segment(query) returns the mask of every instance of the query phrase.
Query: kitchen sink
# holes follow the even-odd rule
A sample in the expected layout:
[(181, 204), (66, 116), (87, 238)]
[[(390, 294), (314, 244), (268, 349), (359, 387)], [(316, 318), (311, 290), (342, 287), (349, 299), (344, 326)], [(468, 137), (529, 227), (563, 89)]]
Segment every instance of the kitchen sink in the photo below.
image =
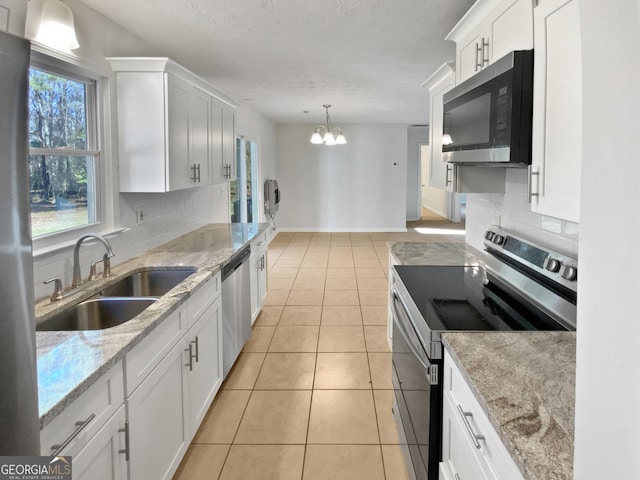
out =
[(120, 325), (132, 319), (156, 301), (154, 298), (99, 298), (85, 301), (69, 308), (49, 319), (35, 326), (37, 331), (61, 331), (94, 330), (104, 329)]
[(158, 297), (163, 295), (195, 272), (194, 269), (185, 269), (181, 270), (152, 270), (139, 272), (129, 275), (116, 283), (105, 288), (100, 294), (104, 297)]

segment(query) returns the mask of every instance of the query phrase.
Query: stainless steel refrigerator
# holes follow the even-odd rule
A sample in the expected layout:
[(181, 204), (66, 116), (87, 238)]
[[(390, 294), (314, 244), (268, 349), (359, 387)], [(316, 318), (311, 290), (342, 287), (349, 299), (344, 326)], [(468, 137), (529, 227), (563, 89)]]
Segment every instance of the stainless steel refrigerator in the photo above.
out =
[(37, 394), (37, 378), (35, 344), (34, 295), (33, 282), (27, 137), (28, 119), (28, 72), (30, 57), (30, 45), (28, 41), (0, 31), (0, 456), (11, 455), (39, 455), (39, 420)]

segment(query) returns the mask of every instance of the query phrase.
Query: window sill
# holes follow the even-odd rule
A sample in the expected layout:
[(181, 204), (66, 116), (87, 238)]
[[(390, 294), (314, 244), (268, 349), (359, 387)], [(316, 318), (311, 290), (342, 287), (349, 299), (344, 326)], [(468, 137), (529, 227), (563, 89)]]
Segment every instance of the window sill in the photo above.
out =
[[(77, 240), (69, 240), (58, 243), (34, 250), (32, 255), (34, 262), (48, 256), (73, 248)], [(108, 239), (116, 238), (131, 229), (125, 227), (99, 232), (98, 233)], [(89, 245), (96, 243), (96, 240), (86, 242)], [(81, 233), (78, 238), (83, 235)]]

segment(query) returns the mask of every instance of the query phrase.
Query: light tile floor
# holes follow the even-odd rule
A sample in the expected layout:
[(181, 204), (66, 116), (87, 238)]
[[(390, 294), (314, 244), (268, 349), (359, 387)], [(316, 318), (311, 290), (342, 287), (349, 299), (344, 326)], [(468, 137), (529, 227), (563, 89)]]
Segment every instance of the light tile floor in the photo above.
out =
[[(407, 478), (392, 412), (391, 357), (386, 334), (388, 241), (443, 241), (443, 235), (422, 235), (410, 231), (406, 234), (366, 233), (279, 233), (269, 246), (269, 289), (263, 309), (254, 326), (252, 335), (217, 396), (174, 478), (178, 480), (239, 480), (280, 479), (313, 480), (338, 479), (359, 480), (403, 480)], [(446, 235), (444, 240), (463, 241), (463, 237)]]

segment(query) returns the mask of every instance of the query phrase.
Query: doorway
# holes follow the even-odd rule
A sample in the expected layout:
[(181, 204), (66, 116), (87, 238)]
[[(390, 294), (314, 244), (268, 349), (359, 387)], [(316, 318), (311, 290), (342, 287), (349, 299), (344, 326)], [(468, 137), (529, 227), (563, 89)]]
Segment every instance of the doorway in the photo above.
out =
[(242, 136), (237, 136), (236, 141), (236, 165), (237, 179), (231, 182), (229, 191), (230, 197), (230, 219), (231, 223), (250, 223), (258, 221), (258, 153), (257, 143)]

